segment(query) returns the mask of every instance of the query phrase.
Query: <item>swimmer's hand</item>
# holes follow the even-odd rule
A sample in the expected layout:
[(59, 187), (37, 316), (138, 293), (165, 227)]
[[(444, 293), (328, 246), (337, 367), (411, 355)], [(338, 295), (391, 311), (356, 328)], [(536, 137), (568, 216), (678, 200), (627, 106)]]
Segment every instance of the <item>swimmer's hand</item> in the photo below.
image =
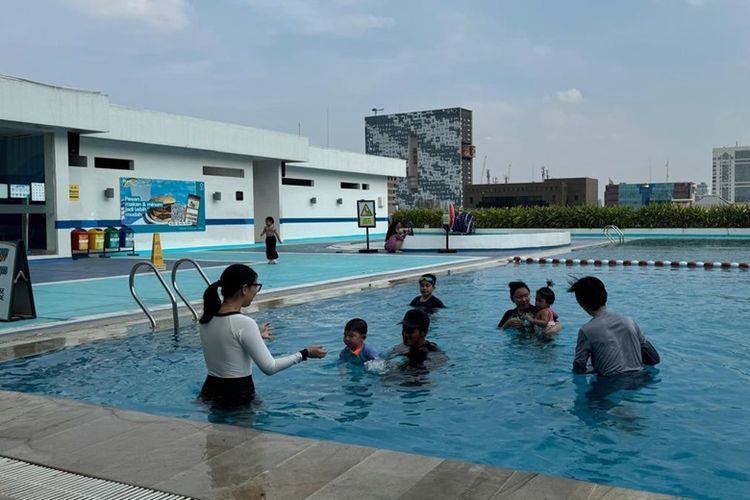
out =
[(324, 358), (328, 353), (325, 347), (323, 346), (312, 345), (307, 347), (308, 353), (308, 358)]
[(271, 333), (270, 327), (270, 323), (266, 323), (264, 324), (263, 324), (260, 330), (261, 337), (265, 340), (271, 341), (275, 339)]
[(561, 331), (562, 327), (561, 323), (557, 322), (553, 322), (555, 323), (550, 324), (544, 329), (542, 333), (545, 338), (549, 339), (553, 338), (555, 334), (559, 333)]
[(510, 328), (521, 328), (523, 325), (522, 321), (519, 318), (515, 317), (510, 319), (501, 327), (505, 329)]

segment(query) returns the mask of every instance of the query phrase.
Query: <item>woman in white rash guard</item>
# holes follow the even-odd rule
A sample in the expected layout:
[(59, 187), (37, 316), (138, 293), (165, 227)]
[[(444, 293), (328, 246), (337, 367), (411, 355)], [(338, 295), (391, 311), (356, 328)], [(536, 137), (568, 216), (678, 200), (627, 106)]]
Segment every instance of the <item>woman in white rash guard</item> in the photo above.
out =
[[(203, 314), (200, 320), (200, 337), (208, 373), (200, 394), (200, 399), (221, 406), (235, 406), (249, 403), (255, 397), (255, 389), (252, 377), (252, 367), (253, 361), (266, 375), (271, 375), (310, 358), (323, 358), (328, 353), (323, 346), (312, 345), (293, 354), (277, 358), (273, 357), (264, 343), (264, 339), (271, 339), (269, 325), (265, 324), (260, 330), (255, 320), (241, 313), (241, 308), (249, 306), (262, 287), (257, 281), (257, 273), (247, 265), (233, 264), (226, 268), (217, 282), (213, 283), (205, 290)], [(219, 299), (219, 289), (223, 298)]]

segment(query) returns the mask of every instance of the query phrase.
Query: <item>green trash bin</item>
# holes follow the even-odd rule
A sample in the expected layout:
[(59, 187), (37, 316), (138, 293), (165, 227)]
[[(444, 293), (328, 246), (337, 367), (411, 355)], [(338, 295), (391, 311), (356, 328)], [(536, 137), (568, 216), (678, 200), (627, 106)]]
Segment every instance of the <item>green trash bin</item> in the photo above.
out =
[(119, 250), (119, 231), (116, 227), (108, 226), (104, 232), (104, 249), (111, 251), (115, 250)]

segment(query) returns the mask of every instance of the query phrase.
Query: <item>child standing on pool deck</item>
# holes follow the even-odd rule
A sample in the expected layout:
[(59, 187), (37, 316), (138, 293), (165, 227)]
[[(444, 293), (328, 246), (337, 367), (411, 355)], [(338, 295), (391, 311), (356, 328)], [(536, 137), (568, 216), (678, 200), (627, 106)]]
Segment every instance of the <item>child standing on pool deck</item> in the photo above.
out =
[(355, 318), (347, 322), (345, 327), (343, 340), (346, 347), (341, 352), (338, 361), (361, 365), (368, 361), (380, 358), (377, 351), (364, 343), (367, 336), (367, 324), (363, 319)]
[(260, 236), (262, 239), (265, 235), (266, 255), (269, 264), (276, 264), (279, 257), (276, 247), (277, 241), (281, 244), (282, 242), (278, 231), (274, 225), (274, 218), (269, 216), (265, 218), (265, 226)]
[(537, 334), (542, 334), (546, 328), (555, 323), (555, 314), (551, 307), (555, 300), (555, 295), (552, 289), (553, 281), (547, 281), (547, 286), (538, 289), (536, 293), (535, 306), (538, 312), (534, 315), (529, 313), (528, 320), (532, 323)]

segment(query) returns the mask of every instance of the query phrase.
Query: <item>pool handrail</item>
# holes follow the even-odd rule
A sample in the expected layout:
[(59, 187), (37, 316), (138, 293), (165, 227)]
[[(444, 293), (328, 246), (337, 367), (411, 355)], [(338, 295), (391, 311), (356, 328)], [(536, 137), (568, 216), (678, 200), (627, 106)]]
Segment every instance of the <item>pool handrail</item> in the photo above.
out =
[(172, 286), (175, 292), (185, 304), (191, 312), (196, 322), (199, 318), (196, 310), (178, 287), (176, 277), (177, 279), (177, 271), (179, 266), (184, 263), (190, 263), (195, 267), (205, 282), (207, 286), (212, 284), (200, 266), (195, 260), (188, 258), (181, 258), (174, 263), (172, 268), (171, 279)]
[(179, 321), (177, 309), (177, 302), (174, 295), (169, 288), (158, 269), (149, 261), (137, 261), (131, 269), (129, 276), (129, 286), (131, 294), (134, 299), (144, 312), (150, 321), (152, 330), (156, 328), (157, 324), (155, 319), (138, 295), (135, 289), (135, 276), (136, 272), (140, 267), (145, 266), (149, 268), (154, 273), (166, 292), (170, 300), (172, 307), (174, 327), (174, 332), (179, 334)]
[(603, 230), (604, 235), (608, 240), (611, 244), (619, 244), (624, 243), (625, 239), (624, 234), (617, 225), (606, 225)]

